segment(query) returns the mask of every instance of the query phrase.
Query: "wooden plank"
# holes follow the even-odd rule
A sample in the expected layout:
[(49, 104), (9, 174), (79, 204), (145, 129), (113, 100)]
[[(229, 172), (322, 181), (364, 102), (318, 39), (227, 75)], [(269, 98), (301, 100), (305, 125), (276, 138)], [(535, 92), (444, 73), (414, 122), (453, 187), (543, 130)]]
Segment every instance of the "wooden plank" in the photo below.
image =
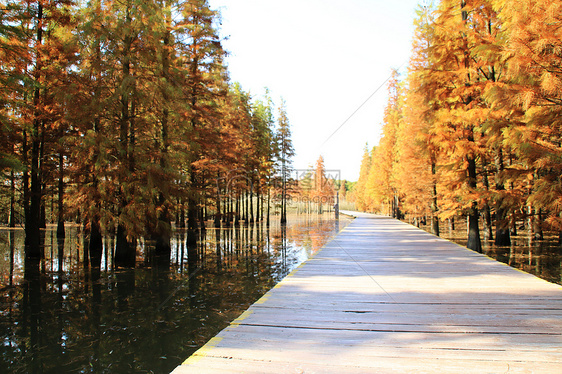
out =
[(260, 299), (229, 326), (177, 368), (173, 374), (200, 373), (288, 373), (443, 372), (460, 373), (519, 372), (562, 373), (562, 287), (549, 283), (390, 218), (359, 214), (358, 218), (312, 258), (302, 265)]

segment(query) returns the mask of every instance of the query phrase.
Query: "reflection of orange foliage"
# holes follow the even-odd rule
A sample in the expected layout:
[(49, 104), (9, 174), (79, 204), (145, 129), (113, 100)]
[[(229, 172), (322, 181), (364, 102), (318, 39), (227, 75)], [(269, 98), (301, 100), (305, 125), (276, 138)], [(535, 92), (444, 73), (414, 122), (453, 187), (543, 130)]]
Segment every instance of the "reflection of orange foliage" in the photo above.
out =
[[(319, 215), (319, 219), (311, 219), (310, 216), (306, 216), (301, 222), (291, 225), (287, 228), (287, 241), (297, 247), (301, 247), (310, 256), (314, 254), (333, 238), (337, 233), (335, 229), (336, 223), (332, 214)], [(345, 218), (340, 218), (339, 227), (340, 229), (346, 226), (350, 221)]]

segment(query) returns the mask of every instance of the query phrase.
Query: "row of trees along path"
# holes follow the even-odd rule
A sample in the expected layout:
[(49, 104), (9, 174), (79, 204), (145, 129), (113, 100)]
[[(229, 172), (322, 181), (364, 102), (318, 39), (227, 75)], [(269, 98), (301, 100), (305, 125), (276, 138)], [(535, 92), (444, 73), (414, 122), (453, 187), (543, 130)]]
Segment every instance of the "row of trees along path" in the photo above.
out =
[(82, 221), (90, 235), (89, 252), (92, 265), (100, 265), (103, 234), (116, 233), (115, 263), (121, 266), (134, 266), (137, 238), (143, 236), (154, 243), (156, 254), (169, 257), (171, 224), (174, 218), (180, 226), (188, 225), (188, 241), (194, 242), (198, 225), (209, 208), (215, 215), (217, 224), (234, 211), (251, 221), (263, 218), (264, 200), (276, 175), (285, 176), (292, 154), (289, 125), (284, 104), (279, 107), (277, 128), (271, 99), (254, 100), (236, 84), (230, 83), (223, 59), (225, 55), (218, 32), (219, 15), (210, 8), (206, 0), (138, 0), (110, 1), (36, 0), (28, 1), (2, 0), (0, 16), (0, 165), (4, 187), (2, 203), (9, 207), (9, 225), (24, 224), (26, 236), (26, 254), (29, 258), (40, 257), (40, 229), (45, 226), (47, 215), (56, 216), (59, 237), (64, 236), (64, 220), (71, 218)]
[(366, 146), (355, 196), (358, 208), (369, 211), (392, 211), (396, 217), (401, 209), (420, 216), (431, 215), (433, 233), (439, 235), (439, 219), (451, 218), (459, 214), (467, 215), (469, 223), (468, 248), (481, 251), (479, 217), (483, 217), (487, 238), (494, 238), (496, 245), (510, 245), (510, 228), (514, 229), (516, 220), (525, 219), (534, 236), (541, 237), (543, 226), (562, 233), (562, 122), (562, 2), (546, 0), (442, 0), (437, 8), (431, 5), (419, 8), (410, 64), (406, 78), (401, 81), (395, 72), (389, 86), (389, 100), (385, 111), (383, 135), (379, 145), (370, 151)]

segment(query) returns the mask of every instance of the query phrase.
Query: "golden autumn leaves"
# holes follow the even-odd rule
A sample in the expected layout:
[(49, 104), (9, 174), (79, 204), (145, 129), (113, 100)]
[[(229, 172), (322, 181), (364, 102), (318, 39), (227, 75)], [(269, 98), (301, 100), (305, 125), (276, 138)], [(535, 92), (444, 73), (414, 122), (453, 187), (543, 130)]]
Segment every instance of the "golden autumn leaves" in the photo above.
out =
[(384, 135), (380, 143), (364, 158), (362, 174), (355, 194), (359, 207), (368, 210), (385, 210), (394, 205), (415, 215), (430, 215), (444, 219), (461, 213), (482, 217), (489, 237), (496, 235), (496, 244), (509, 243), (509, 228), (514, 226), (516, 221), (526, 220), (531, 229), (540, 230), (534, 222), (545, 217), (551, 228), (561, 231), (562, 193), (562, 147), (562, 3), (543, 0), (467, 0), (442, 0), (438, 7), (426, 7), (419, 10), (409, 72), (401, 83), (396, 76), (391, 84), (389, 104), (384, 122)]

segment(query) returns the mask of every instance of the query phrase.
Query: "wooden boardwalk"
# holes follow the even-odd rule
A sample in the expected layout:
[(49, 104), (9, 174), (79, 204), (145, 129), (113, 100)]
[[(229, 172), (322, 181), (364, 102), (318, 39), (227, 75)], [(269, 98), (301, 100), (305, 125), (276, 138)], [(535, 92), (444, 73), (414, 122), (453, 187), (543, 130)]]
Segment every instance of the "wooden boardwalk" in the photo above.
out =
[(314, 257), (308, 260), (253, 305), (229, 326), (174, 370), (174, 374), (201, 373), (490, 373), (562, 373), (562, 287), (547, 282), (393, 219), (359, 213), (357, 218)]

